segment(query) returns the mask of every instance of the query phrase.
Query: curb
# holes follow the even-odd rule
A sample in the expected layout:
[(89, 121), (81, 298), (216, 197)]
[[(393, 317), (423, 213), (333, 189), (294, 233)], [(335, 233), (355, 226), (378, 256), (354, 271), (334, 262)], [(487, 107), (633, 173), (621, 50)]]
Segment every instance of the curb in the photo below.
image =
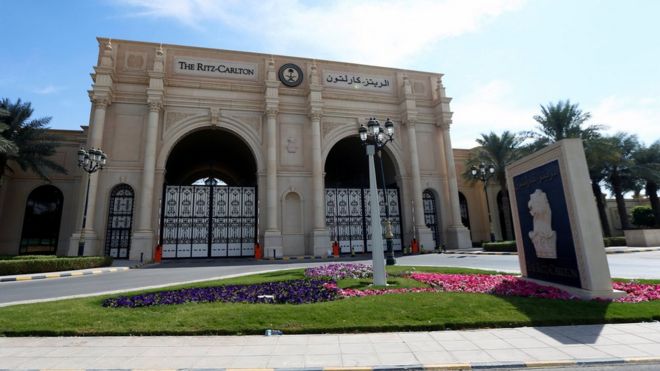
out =
[[(660, 357), (642, 357), (640, 358), (608, 358), (602, 359), (580, 360), (540, 361), (514, 362), (485, 362), (463, 363), (431, 364), (426, 365), (418, 364), (414, 365), (372, 366), (321, 367), (290, 368), (188, 368), (189, 371), (303, 371), (430, 371), (453, 370), (473, 370), (522, 369), (568, 367), (574, 366), (583, 367), (622, 365), (635, 365), (660, 363)], [(74, 369), (73, 371), (93, 370), (91, 369)], [(121, 370), (140, 370), (136, 369), (126, 368)]]
[(111, 268), (106, 268), (85, 270), (61, 272), (45, 273), (22, 275), (0, 277), (0, 282), (7, 282), (26, 281), (44, 279), (48, 279), (68, 277), (75, 277), (91, 275), (96, 275), (106, 273), (117, 272), (122, 271), (126, 271), (130, 269), (129, 267), (115, 267)]

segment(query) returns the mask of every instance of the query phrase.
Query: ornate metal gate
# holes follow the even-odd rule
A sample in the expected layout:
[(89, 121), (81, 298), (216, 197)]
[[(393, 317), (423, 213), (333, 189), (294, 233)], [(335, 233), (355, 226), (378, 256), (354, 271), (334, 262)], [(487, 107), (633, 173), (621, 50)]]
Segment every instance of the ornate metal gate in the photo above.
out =
[(126, 184), (119, 184), (112, 189), (110, 198), (109, 207), (108, 222), (106, 230), (105, 254), (120, 259), (128, 259), (130, 247), (133, 210), (134, 204), (134, 193), (132, 187)]
[(257, 226), (256, 213), (257, 207), (255, 187), (205, 186), (179, 186), (167, 185), (164, 190), (161, 226), (161, 243), (163, 250), (163, 258), (228, 257), (254, 257), (254, 245), (256, 241)]
[[(352, 248), (355, 253), (371, 252), (370, 190), (358, 188), (326, 188), (326, 224), (330, 230), (333, 237), (338, 241), (341, 253), (350, 253)], [(401, 219), (399, 207), (400, 202), (398, 189), (387, 189), (387, 197), (389, 208), (390, 219), (392, 223), (394, 237), (393, 242), (393, 247), (396, 252), (402, 249)], [(378, 189), (381, 219), (383, 222), (386, 218), (385, 203), (383, 189)], [(387, 241), (383, 240), (384, 248)]]
[(435, 199), (433, 195), (430, 191), (426, 190), (423, 193), (424, 220), (426, 226), (432, 230), (435, 246), (439, 246), (440, 242), (438, 225), (436, 204)]

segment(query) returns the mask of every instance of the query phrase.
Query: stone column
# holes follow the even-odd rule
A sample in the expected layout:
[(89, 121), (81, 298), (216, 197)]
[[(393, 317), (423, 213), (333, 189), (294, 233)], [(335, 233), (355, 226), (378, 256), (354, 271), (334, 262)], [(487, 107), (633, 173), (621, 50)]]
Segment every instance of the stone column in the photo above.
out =
[(417, 147), (415, 124), (411, 121), (407, 121), (407, 125), (412, 172), (413, 190), (413, 196), (415, 227), (418, 242), (424, 250), (431, 250), (435, 249), (432, 232), (425, 224), (424, 217), (424, 213), (422, 196), (421, 177)]
[(312, 129), (312, 173), (314, 208), (313, 233), (313, 254), (316, 256), (322, 256), (327, 255), (328, 250), (331, 246), (329, 232), (326, 227), (325, 214), (325, 198), (323, 172), (321, 150), (321, 132), (320, 125), (321, 115), (317, 113), (310, 114)]
[(278, 214), (277, 169), (277, 110), (272, 109), (268, 109), (266, 113), (267, 115), (267, 126), (266, 130), (267, 150), (266, 199), (266, 228), (264, 240), (265, 254), (266, 257), (281, 257), (283, 253), (282, 248), (282, 239), (281, 232), (278, 227)]
[[(87, 182), (87, 177), (89, 177), (89, 188), (85, 229), (85, 246), (84, 255), (101, 255), (103, 253), (98, 245), (98, 237), (94, 228), (95, 218), (99, 171), (90, 175), (84, 172), (81, 182), (81, 188), (82, 196), (79, 210), (80, 222), (82, 222), (82, 214), (84, 213)], [(93, 120), (90, 126), (90, 133), (87, 144), (91, 148), (101, 148), (102, 143), (106, 111), (109, 104), (109, 99), (105, 98), (93, 98), (94, 110)], [(74, 233), (70, 240), (69, 251), (69, 255), (76, 255), (80, 238), (80, 233)], [(82, 224), (78, 224), (75, 228), (80, 228)]]
[(450, 221), (447, 232), (447, 248), (452, 249), (470, 248), (472, 246), (468, 229), (462, 223), (460, 209), (456, 171), (448, 124), (440, 126), (442, 141), (443, 142), (447, 168), (448, 187), (450, 206)]
[(152, 250), (155, 244), (154, 237), (154, 233), (152, 220), (153, 216), (153, 207), (156, 154), (159, 118), (162, 105), (161, 101), (151, 101), (149, 104), (149, 113), (145, 141), (143, 165), (142, 180), (139, 196), (140, 203), (137, 211), (138, 217), (137, 228), (133, 235), (130, 252), (130, 259), (135, 260), (151, 260), (153, 254)]

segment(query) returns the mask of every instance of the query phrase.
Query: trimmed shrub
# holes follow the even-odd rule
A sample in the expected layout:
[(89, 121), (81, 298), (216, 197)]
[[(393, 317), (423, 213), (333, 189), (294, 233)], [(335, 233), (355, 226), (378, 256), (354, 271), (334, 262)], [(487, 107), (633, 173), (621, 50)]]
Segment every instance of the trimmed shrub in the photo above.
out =
[(13, 275), (50, 272), (73, 270), (93, 268), (107, 266), (111, 265), (113, 260), (112, 257), (62, 257), (46, 259), (21, 259), (18, 257), (14, 259), (4, 260), (0, 260), (0, 275)]
[(56, 255), (2, 255), (4, 256), (0, 256), (0, 260), (26, 260), (45, 259), (53, 259), (60, 258)]
[(632, 218), (631, 219), (632, 224), (636, 225), (636, 226), (644, 228), (653, 227), (655, 224), (655, 218), (651, 206), (636, 206), (632, 209), (631, 214)]
[(517, 252), (516, 244), (516, 240), (513, 241), (508, 241), (488, 242), (484, 242), (482, 245), (484, 251), (499, 252)]
[(604, 240), (604, 245), (605, 247), (618, 246), (627, 246), (627, 244), (626, 240), (624, 236), (619, 236), (617, 237), (606, 237), (602, 240)]

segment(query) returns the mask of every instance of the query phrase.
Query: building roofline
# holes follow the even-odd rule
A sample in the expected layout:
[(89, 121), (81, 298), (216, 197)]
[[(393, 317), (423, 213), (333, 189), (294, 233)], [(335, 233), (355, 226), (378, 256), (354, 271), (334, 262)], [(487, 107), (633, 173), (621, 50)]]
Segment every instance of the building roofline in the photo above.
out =
[(109, 40), (123, 43), (149, 45), (156, 47), (163, 46), (163, 47), (184, 48), (188, 48), (202, 50), (226, 52), (242, 54), (254, 56), (270, 57), (287, 58), (300, 59), (319, 62), (324, 62), (352, 66), (378, 68), (394, 71), (418, 73), (440, 76), (441, 78), (445, 75), (443, 73), (399, 68), (381, 66), (350, 62), (336, 61), (321, 59), (307, 57), (282, 55), (270, 53), (265, 53), (215, 48), (195, 46), (190, 46), (165, 43), (119, 39), (97, 36), (96, 38), (99, 43), (103, 43)]

